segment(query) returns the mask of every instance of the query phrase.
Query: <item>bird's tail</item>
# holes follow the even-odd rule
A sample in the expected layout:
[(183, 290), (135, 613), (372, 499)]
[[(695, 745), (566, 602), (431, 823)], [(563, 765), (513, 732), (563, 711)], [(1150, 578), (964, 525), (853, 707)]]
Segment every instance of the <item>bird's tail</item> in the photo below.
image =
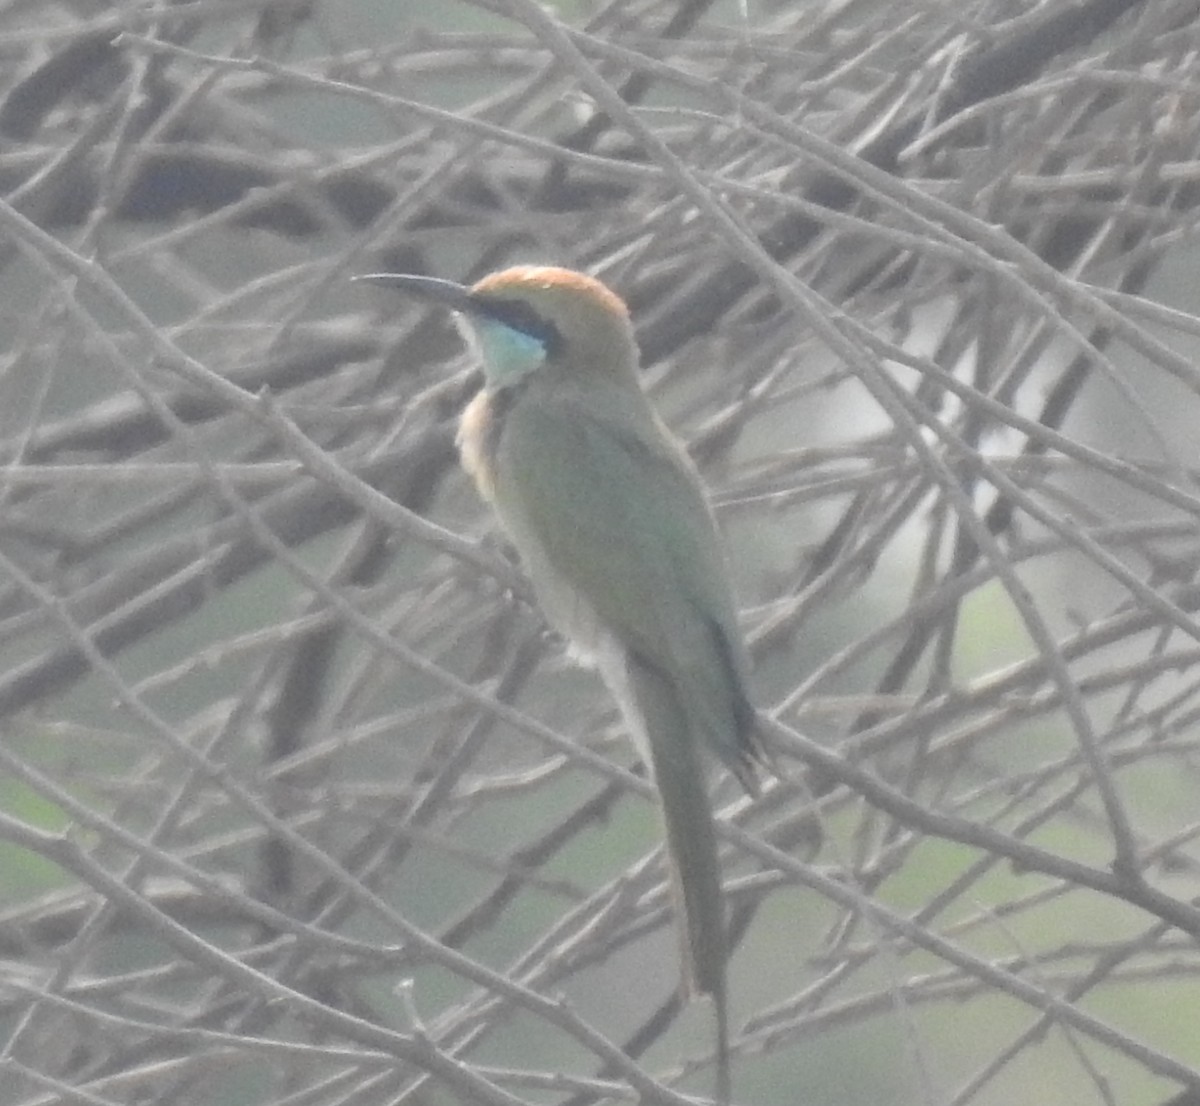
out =
[(665, 825), (667, 854), (681, 950), (686, 994), (708, 994), (714, 1003), (717, 1032), (717, 1093), (719, 1101), (729, 1101), (728, 1032), (726, 998), (726, 969), (728, 942), (714, 822), (707, 790), (702, 751), (671, 683), (656, 669), (631, 656), (627, 669), (627, 691), (649, 752)]

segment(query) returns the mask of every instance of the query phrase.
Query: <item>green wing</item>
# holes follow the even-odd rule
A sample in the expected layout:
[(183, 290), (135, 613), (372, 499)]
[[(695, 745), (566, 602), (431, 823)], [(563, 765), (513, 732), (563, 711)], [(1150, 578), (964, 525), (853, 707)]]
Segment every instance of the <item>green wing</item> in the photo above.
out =
[(599, 622), (645, 665), (661, 673), (675, 688), (695, 730), (745, 782), (752, 753), (753, 710), (745, 694), (745, 655), (717, 533), (698, 479), (686, 458), (651, 415), (615, 421), (575, 397), (525, 395), (508, 412), (496, 458), (496, 506), (537, 581), (537, 566), (546, 564), (594, 611)]

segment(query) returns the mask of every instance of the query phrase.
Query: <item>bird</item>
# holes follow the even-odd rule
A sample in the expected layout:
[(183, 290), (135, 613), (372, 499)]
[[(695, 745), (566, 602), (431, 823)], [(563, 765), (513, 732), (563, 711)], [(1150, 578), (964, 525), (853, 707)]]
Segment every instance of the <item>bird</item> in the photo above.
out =
[(715, 1009), (718, 1099), (730, 1101), (727, 973), (729, 950), (713, 813), (707, 790), (707, 756), (715, 756), (752, 795), (759, 792), (759, 768), (767, 764), (748, 687), (750, 666), (719, 534), (700, 475), (683, 446), (664, 424), (640, 383), (638, 350), (627, 304), (602, 282), (582, 272), (551, 266), (519, 266), (492, 273), (470, 285), (416, 274), (372, 273), (357, 278), (450, 309), (482, 365), (484, 385), (461, 415), (457, 439), (462, 465), (495, 513), (523, 562), (539, 605), (576, 660), (596, 668), (617, 704), (659, 795), (681, 953), (683, 996), (708, 995)]

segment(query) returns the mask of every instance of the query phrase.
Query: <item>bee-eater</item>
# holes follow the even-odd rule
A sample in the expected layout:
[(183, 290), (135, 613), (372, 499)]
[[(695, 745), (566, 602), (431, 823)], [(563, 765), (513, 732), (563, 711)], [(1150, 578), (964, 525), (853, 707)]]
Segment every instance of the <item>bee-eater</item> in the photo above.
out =
[(718, 1036), (718, 1095), (729, 1100), (726, 982), (727, 941), (716, 840), (702, 751), (714, 753), (752, 793), (757, 791), (756, 765), (761, 761), (755, 711), (746, 692), (748, 661), (714, 520), (695, 466), (652, 408), (638, 380), (638, 351), (626, 306), (610, 289), (588, 275), (553, 267), (516, 267), (492, 274), (471, 286), (416, 275), (374, 274), (362, 278), (452, 308), (483, 363), (485, 386), (465, 410), (457, 437), (463, 463), (516, 546), (547, 618), (567, 639), (576, 658), (594, 665), (613, 694), (660, 793), (687, 992), (709, 994), (715, 1005)]

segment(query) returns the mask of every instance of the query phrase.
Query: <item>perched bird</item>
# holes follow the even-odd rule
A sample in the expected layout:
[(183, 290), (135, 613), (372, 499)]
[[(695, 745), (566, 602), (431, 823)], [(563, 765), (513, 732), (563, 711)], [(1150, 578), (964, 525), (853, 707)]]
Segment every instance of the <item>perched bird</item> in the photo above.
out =
[(752, 793), (757, 791), (756, 765), (762, 760), (753, 708), (746, 690), (748, 662), (714, 521), (695, 467), (655, 412), (638, 381), (638, 352), (626, 305), (602, 283), (582, 273), (551, 267), (518, 267), (491, 274), (472, 286), (416, 275), (376, 274), (360, 277), (451, 308), (482, 361), (486, 384), (465, 410), (457, 437), (463, 464), (495, 511), (523, 560), (546, 618), (567, 638), (575, 657), (596, 667), (614, 696), (643, 758), (650, 766), (661, 800), (687, 992), (711, 995), (718, 1023), (718, 1096), (729, 1099), (726, 993), (727, 933), (703, 750), (716, 755)]

